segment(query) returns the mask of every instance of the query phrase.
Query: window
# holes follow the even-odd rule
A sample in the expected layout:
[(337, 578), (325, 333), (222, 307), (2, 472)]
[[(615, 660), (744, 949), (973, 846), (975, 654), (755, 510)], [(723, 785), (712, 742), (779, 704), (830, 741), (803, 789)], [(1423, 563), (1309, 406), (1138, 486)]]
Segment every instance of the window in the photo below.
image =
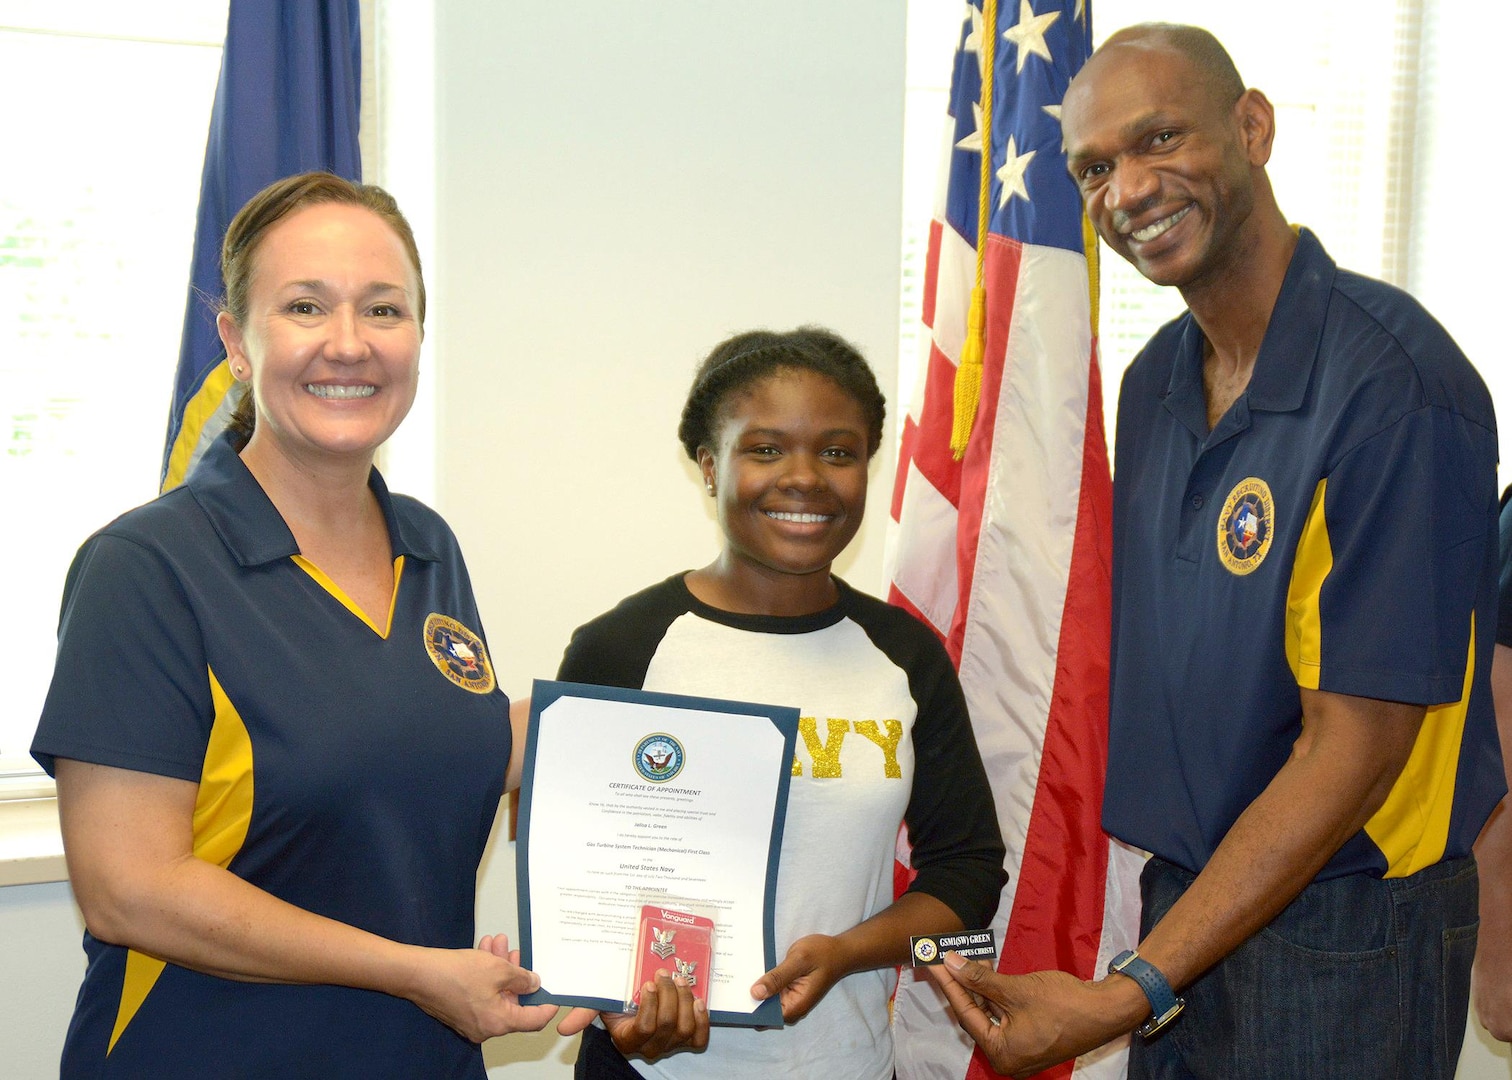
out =
[(107, 0), (63, 4), (0, 0), (0, 100), (26, 106), (7, 109), (7, 152), (0, 170), (0, 480), (6, 508), (7, 618), (0, 623), (0, 777), (36, 772), (27, 749), (52, 670), (57, 613), (66, 569), (79, 543), (113, 516), (155, 495), (184, 307), (202, 160), (225, 26), (226, 1), (180, 0), (124, 5)]

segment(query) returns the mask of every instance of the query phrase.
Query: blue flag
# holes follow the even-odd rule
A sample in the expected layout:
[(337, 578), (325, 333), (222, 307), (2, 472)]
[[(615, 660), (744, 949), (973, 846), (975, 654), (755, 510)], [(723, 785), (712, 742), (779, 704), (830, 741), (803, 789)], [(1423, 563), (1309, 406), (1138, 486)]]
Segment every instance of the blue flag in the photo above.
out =
[(274, 180), (305, 171), (323, 169), (356, 181), (362, 176), (358, 138), (360, 103), (360, 25), (358, 0), (313, 0), (297, 3), (230, 0), (227, 32), (207, 143), (181, 347), (165, 444), (161, 482), (164, 491), (180, 484), (211, 441), (223, 430), (239, 398), (215, 327), (216, 303), (224, 291), (219, 268), (221, 242), (232, 217), (249, 198)]

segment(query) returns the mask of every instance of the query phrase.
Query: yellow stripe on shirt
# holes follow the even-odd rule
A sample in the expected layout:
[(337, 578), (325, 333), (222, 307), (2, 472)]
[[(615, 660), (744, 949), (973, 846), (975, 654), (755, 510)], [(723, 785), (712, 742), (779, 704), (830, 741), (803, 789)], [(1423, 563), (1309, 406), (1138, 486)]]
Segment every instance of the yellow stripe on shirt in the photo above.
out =
[(1324, 511), (1327, 478), (1318, 482), (1299, 541), (1288, 591), (1285, 630), (1285, 646), (1288, 662), (1299, 686), (1308, 689), (1318, 689), (1322, 659), (1320, 595), (1323, 584), (1332, 569), (1333, 559)]
[(1429, 708), (1407, 763), (1381, 808), (1365, 825), (1366, 832), (1382, 851), (1388, 865), (1385, 877), (1404, 877), (1441, 861), (1447, 845), (1461, 747), (1474, 673), (1476, 627), (1472, 612), (1470, 639), (1460, 700)]
[[(193, 818), (193, 852), (195, 856), (225, 869), (243, 846), (249, 828), (254, 796), (253, 757), (250, 736), (242, 719), (211, 669), (208, 673), (214, 711), (214, 718), (205, 754)], [(129, 949), (118, 1013), (107, 1048), (108, 1054), (139, 1010), (166, 966), (163, 960)]]
[[(1379, 848), (1386, 863), (1385, 877), (1404, 877), (1441, 861), (1447, 845), (1460, 750), (1474, 673), (1475, 627), (1472, 613), (1470, 641), (1460, 700), (1429, 708), (1409, 760), (1381, 808), (1366, 823), (1365, 832)], [(1327, 479), (1319, 481), (1300, 538), (1288, 593), (1285, 639), (1287, 660), (1300, 687), (1319, 689), (1322, 658), (1320, 592), (1334, 564), (1324, 511)]]

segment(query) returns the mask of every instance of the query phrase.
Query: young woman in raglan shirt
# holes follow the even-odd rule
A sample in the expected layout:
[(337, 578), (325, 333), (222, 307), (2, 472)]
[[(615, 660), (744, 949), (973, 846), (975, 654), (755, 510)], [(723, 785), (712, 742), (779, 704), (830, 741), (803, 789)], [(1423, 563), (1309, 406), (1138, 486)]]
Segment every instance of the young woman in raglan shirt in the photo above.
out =
[[(640, 591), (574, 633), (558, 674), (564, 680), (799, 706), (802, 718), (782, 846), (775, 919), (779, 963), (751, 989), (757, 999), (780, 996), (785, 1027), (707, 1029), (707, 1017), (683, 1018), (686, 1044), (667, 1048), (673, 1027), (610, 1014), (585, 1030), (577, 1066), (578, 1077), (813, 1077), (885, 1080), (894, 1074), (888, 1002), (912, 935), (987, 925), (1004, 883), (1004, 847), (957, 675), (935, 634), (909, 614), (853, 589), (831, 573), (831, 565), (858, 531), (865, 504), (869, 461), (881, 442), (885, 404), (870, 368), (852, 346), (826, 330), (804, 328), (786, 333), (748, 331), (717, 345), (697, 371), (678, 434), (714, 502), (725, 545), (711, 563)], [(916, 877), (903, 897), (893, 898), (894, 847), (900, 823), (907, 823)], [(588, 1024), (590, 1013), (565, 1020), (563, 1032)]]

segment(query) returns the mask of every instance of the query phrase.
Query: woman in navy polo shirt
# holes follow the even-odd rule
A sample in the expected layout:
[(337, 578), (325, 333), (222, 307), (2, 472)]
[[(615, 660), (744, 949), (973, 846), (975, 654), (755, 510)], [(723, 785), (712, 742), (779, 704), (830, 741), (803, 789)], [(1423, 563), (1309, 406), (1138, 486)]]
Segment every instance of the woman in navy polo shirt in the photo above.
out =
[(221, 263), (228, 294), (217, 321), (231, 374), (247, 388), (236, 425), (207, 452), (184, 486), (123, 516), (86, 541), (68, 574), (55, 674), (32, 751), (56, 779), (70, 878), (85, 921), (88, 968), (63, 1053), (63, 1077), (318, 1076), (483, 1078), (479, 1041), (496, 1034), (543, 1027), (555, 1009), (520, 1007), (515, 996), (539, 985), (498, 942), (472, 948), (475, 874), (502, 792), (517, 779), (507, 698), (497, 686), (465, 566), (452, 533), (434, 511), (385, 489), (373, 456), (411, 408), (426, 302), (414, 236), (388, 194), (326, 174), (305, 174), (276, 183), (254, 197), (229, 226)]

